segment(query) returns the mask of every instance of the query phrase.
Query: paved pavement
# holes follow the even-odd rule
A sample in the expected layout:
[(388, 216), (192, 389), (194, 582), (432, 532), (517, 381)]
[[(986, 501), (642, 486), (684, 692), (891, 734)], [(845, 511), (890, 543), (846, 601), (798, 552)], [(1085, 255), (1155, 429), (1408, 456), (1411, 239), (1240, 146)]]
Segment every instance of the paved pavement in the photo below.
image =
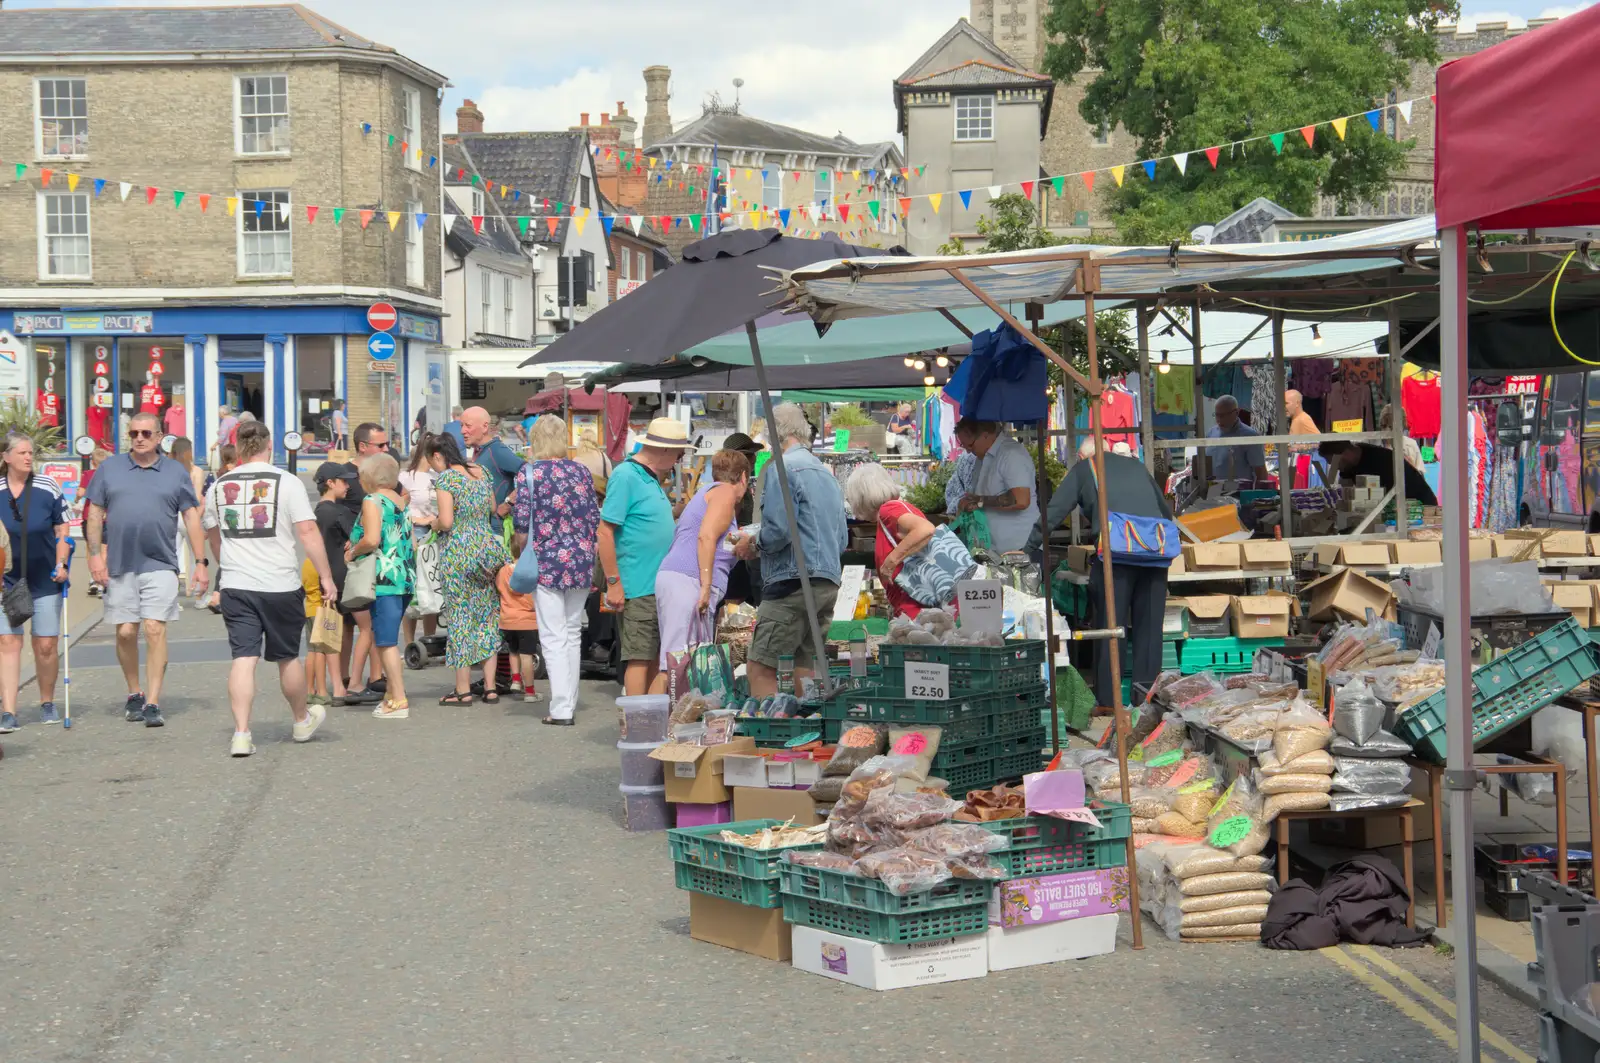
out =
[[(262, 668), (254, 759), (230, 760), (220, 619), (190, 610), (177, 627), (161, 731), (121, 721), (122, 684), (101, 630), (74, 649), (74, 729), (38, 726), (27, 698), (23, 730), (2, 740), (0, 841), (0, 1059), (43, 1063), (189, 1061), (839, 1060), (868, 1052), (883, 1060), (1042, 1058), (1278, 1062), (1292, 1060), (1448, 1063), (1450, 960), (1430, 950), (1277, 954), (1252, 945), (1175, 945), (1146, 924), (1148, 948), (946, 985), (878, 995), (689, 939), (686, 895), (674, 889), (663, 838), (621, 830), (611, 688), (586, 683), (576, 729), (539, 727), (540, 705), (437, 707), (451, 681), (441, 666), (406, 676), (416, 692), (410, 721), (380, 721), (357, 709), (337, 709), (312, 744), (295, 746), (273, 676)], [(1537, 1043), (1532, 1011), (1485, 983), (1486, 1059), (1530, 1063)]]

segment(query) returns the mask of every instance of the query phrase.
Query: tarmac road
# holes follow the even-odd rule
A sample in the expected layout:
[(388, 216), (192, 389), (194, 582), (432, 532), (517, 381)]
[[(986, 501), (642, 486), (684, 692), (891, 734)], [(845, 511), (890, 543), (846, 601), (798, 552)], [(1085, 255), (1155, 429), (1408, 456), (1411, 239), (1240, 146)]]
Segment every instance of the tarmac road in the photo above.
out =
[[(414, 706), (410, 721), (378, 721), (360, 709), (336, 709), (312, 744), (293, 746), (274, 676), (262, 667), (254, 758), (230, 760), (221, 619), (189, 610), (177, 627), (162, 730), (122, 722), (122, 684), (102, 629), (74, 648), (74, 729), (39, 726), (25, 691), (23, 729), (0, 740), (0, 884), (0, 1060), (32, 1063), (214, 1061), (828, 1060), (1061, 1060), (1448, 1063), (1450, 960), (1429, 950), (1285, 954), (1246, 944), (1175, 945), (1146, 922), (1146, 950), (995, 974), (985, 979), (877, 994), (689, 939), (687, 896), (674, 888), (663, 836), (621, 830), (613, 687), (586, 682), (578, 728), (539, 727), (542, 705), (438, 707), (451, 682), (441, 666), (408, 675)], [(1533, 1012), (1485, 982), (1481, 989), (1486, 1059), (1531, 1063), (1537, 1045)]]

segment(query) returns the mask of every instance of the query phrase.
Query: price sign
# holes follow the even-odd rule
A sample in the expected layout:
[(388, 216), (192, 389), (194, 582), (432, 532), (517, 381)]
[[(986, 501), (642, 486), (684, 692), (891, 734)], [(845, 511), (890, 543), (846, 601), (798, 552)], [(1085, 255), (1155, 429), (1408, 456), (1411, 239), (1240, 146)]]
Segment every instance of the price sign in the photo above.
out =
[(956, 598), (959, 626), (966, 632), (1002, 634), (1003, 622), (1003, 596), (1002, 583), (997, 580), (963, 580), (956, 583)]
[(1231, 817), (1223, 821), (1211, 834), (1209, 840), (1211, 845), (1218, 848), (1224, 848), (1237, 843), (1248, 835), (1252, 827), (1251, 820), (1246, 816), (1241, 815)]
[(841, 574), (840, 587), (831, 619), (835, 622), (847, 622), (854, 619), (866, 578), (866, 566), (844, 566)]
[(1326, 687), (1323, 662), (1313, 659), (1307, 662), (1307, 692), (1310, 700), (1318, 709), (1327, 708), (1325, 695)]
[(1422, 646), (1420, 655), (1422, 659), (1437, 660), (1442, 639), (1442, 635), (1436, 624), (1430, 622), (1427, 636)]
[(949, 697), (949, 665), (920, 662), (909, 662), (905, 664), (904, 683), (907, 697), (911, 699), (943, 701)]

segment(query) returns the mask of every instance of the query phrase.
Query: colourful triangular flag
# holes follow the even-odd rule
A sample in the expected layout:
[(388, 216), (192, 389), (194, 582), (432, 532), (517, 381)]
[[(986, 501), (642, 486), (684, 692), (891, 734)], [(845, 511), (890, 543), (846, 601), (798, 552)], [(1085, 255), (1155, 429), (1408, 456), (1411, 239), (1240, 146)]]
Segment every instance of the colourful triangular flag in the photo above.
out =
[(1080, 175), (1087, 191), (1092, 193), (1094, 189), (1095, 177), (1095, 171), (1086, 171)]
[(1055, 194), (1059, 199), (1064, 193), (1064, 176), (1060, 175), (1051, 178), (1051, 182)]
[(1285, 138), (1285, 134), (1281, 132), (1270, 135), (1269, 139), (1273, 146), (1276, 154), (1281, 154), (1284, 146)]
[(369, 209), (359, 209), (358, 214), (358, 218), (360, 226), (364, 231), (367, 228), (376, 211)]
[(1301, 127), (1300, 130), (1309, 148), (1314, 148), (1316, 126), (1314, 124)]
[(1346, 136), (1346, 127), (1348, 119), (1344, 117), (1332, 119), (1330, 124), (1333, 126), (1340, 140), (1344, 140)]
[(364, 135), (372, 133), (372, 127), (371, 123), (363, 122), (361, 126)]
[(94, 195), (97, 199), (103, 191), (107, 180), (100, 178), (94, 179)]
[(205, 193), (201, 193), (198, 197), (201, 212), (206, 213), (212, 195)]
[(942, 202), (942, 193), (933, 193), (927, 197), (930, 203), (932, 210), (936, 215), (939, 213)]
[(180, 208), (185, 193), (181, 190), (173, 190), (173, 197), (175, 209)]
[(286, 201), (276, 203), (276, 214), (280, 223), (287, 224), (290, 218), (290, 204)]
[(1217, 169), (1220, 153), (1220, 146), (1213, 146), (1205, 149), (1205, 154), (1213, 169)]
[(427, 212), (415, 212), (415, 222), (418, 229), (422, 231), (429, 216)]
[(78, 174), (69, 172), (67, 175), (67, 184), (70, 191), (75, 192), (77, 186), (81, 177)]
[(52, 169), (40, 169), (41, 183), (41, 187), (48, 186), (54, 172)]
[(27, 163), (17, 163), (15, 166), (15, 180), (21, 180), (25, 175), (27, 167)]
[[(146, 193), (147, 205), (153, 205), (159, 191), (158, 187), (152, 186), (146, 186)], [(47, 173), (48, 171), (43, 171)]]
[(484, 223), (484, 216), (480, 215), (472, 215), (470, 219), (474, 233), (481, 236)]
[(430, 154), (429, 158), (428, 165), (430, 169), (434, 167), (437, 161), (437, 157)]
[(1364, 113), (1373, 131), (1381, 131), (1381, 109), (1373, 109)]
[(308, 225), (314, 224), (317, 215), (320, 209), (319, 206), (309, 205), (306, 207), (307, 221)]
[(345, 208), (337, 207), (333, 209), (333, 224), (336, 226), (340, 225), (345, 212)]
[(1125, 166), (1118, 165), (1110, 168), (1113, 177), (1116, 183), (1120, 187), (1124, 184)]
[(1003, 192), (1003, 185), (993, 185), (987, 187), (988, 196), (990, 200), (998, 198)]
[(1397, 104), (1400, 114), (1408, 125), (1411, 120), (1413, 100), (1406, 100)]
[(601, 215), (601, 220), (605, 234), (609, 237), (612, 233), (614, 225), (614, 216)]
[(971, 190), (961, 190), (957, 193), (960, 198), (964, 209), (970, 209), (971, 195)]
[(1174, 162), (1179, 170), (1181, 175), (1186, 175), (1186, 166), (1189, 152), (1175, 153), (1172, 157)]
[(238, 197), (226, 197), (225, 201), (227, 217), (234, 217), (239, 201)]
[(548, 233), (551, 237), (556, 236), (559, 220), (552, 216), (547, 216), (545, 220)]
[(1022, 192), (1025, 197), (1032, 200), (1036, 182), (1032, 181), (1023, 181), (1021, 185)]
[(697, 233), (700, 231), (700, 227), (702, 220), (702, 214), (691, 214), (689, 218), (692, 229)]
[(252, 202), (254, 211), (256, 217), (260, 217), (264, 209), (265, 204), (264, 201), (256, 200)]
[(581, 236), (583, 233), (589, 214), (588, 208), (584, 208), (573, 219), (576, 233)]
[(395, 143), (396, 138), (394, 134), (388, 134), (387, 139), (388, 146), (392, 147)]
[(531, 216), (523, 215), (517, 218), (519, 229), (522, 236), (526, 237), (531, 220)]
[(910, 197), (899, 197), (898, 202), (899, 209), (902, 217), (908, 217), (911, 205), (911, 201)]
[(778, 211), (778, 215), (781, 227), (788, 228), (790, 224), (791, 212), (791, 208), (783, 208)]
[(1155, 178), (1156, 161), (1148, 160), (1141, 163), (1141, 167), (1146, 171), (1147, 179), (1153, 182)]
[(642, 232), (643, 217), (639, 215), (631, 215), (627, 217), (630, 226), (634, 231), (636, 235)]
[(397, 211), (390, 211), (386, 213), (386, 219), (391, 230), (394, 231), (402, 214)]
[(872, 217), (876, 220), (880, 218), (881, 205), (881, 201), (875, 199), (868, 201), (867, 205)]
[(119, 185), (120, 196), (121, 200), (125, 202), (129, 196), (133, 187), (131, 183), (121, 182)]

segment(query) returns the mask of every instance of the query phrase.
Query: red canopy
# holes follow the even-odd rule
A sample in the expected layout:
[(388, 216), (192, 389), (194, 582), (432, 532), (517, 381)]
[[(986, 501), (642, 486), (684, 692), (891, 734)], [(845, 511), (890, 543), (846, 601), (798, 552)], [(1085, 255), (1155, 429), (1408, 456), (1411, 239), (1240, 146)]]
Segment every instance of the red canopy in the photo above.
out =
[[(574, 412), (594, 412), (603, 411), (604, 439), (600, 441), (600, 447), (613, 462), (623, 461), (625, 449), (631, 403), (626, 394), (611, 392), (601, 386), (590, 393), (579, 387), (565, 390), (565, 405)], [(559, 389), (536, 392), (526, 399), (524, 416), (535, 416), (550, 413), (560, 413), (563, 408), (563, 391)]]
[(1484, 228), (1519, 229), (1600, 222), (1600, 152), (1594, 135), (1600, 128), (1600, 4), (1470, 56), (1446, 64), (1438, 72), (1435, 127), (1435, 212), (1439, 228), (1475, 223)]

